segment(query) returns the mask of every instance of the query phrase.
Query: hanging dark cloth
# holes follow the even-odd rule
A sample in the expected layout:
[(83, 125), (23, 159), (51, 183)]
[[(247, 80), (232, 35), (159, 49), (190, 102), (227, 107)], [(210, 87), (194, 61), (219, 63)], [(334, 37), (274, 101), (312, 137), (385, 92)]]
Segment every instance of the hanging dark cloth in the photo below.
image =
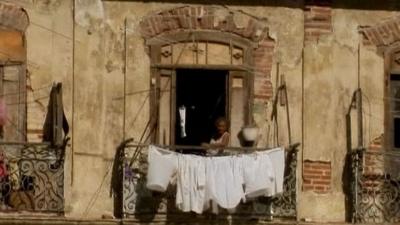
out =
[(52, 146), (60, 147), (65, 144), (65, 139), (69, 131), (69, 125), (66, 118), (63, 107), (62, 98), (62, 83), (57, 83), (52, 86), (52, 88), (50, 93), (50, 97), (48, 105), (48, 109), (43, 128), (43, 142), (50, 142)]

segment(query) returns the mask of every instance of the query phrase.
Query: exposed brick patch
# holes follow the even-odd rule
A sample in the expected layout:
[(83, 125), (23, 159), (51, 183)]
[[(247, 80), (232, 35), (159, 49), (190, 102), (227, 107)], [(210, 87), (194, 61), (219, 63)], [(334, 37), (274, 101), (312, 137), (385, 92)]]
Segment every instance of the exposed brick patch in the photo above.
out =
[(383, 135), (379, 135), (381, 136), (375, 138), (369, 143), (368, 150), (373, 151), (381, 151), (382, 149), (383, 139)]
[(382, 175), (384, 172), (384, 158), (382, 155), (370, 154), (366, 153), (365, 155), (364, 162), (364, 175)]
[(269, 39), (267, 39), (260, 42), (258, 48), (253, 52), (254, 64), (254, 95), (255, 99), (263, 100), (267, 100), (272, 97), (273, 91), (272, 84), (270, 78), (270, 74), (272, 66), (273, 61), (274, 41)]
[(324, 193), (328, 192), (331, 188), (331, 162), (317, 161), (306, 160), (302, 163), (304, 164), (303, 175), (303, 190), (306, 191), (313, 191), (317, 193)]
[(308, 0), (305, 2), (304, 13), (304, 41), (318, 41), (321, 35), (332, 34), (332, 10), (331, 1), (327, 0)]
[(372, 192), (377, 193), (381, 192), (386, 189), (388, 184), (387, 182), (392, 179), (396, 179), (398, 172), (398, 166), (399, 158), (397, 155), (385, 154), (385, 150), (383, 146), (384, 137), (382, 135), (372, 140), (367, 148), (367, 150), (364, 154), (363, 169), (363, 177), (361, 185), (364, 191)]
[(363, 43), (376, 45), (378, 47), (388, 46), (400, 40), (400, 16), (397, 16), (389, 20), (384, 21), (374, 26), (370, 27), (360, 27), (360, 34), (361, 32), (363, 39), (364, 37)]
[(237, 11), (233, 11), (222, 7), (210, 6), (184, 6), (155, 13), (148, 16), (143, 19), (140, 24), (142, 35), (146, 38), (153, 37), (165, 32), (176, 30), (215, 30), (229, 32), (257, 42), (267, 36), (268, 30), (266, 24), (253, 17)]
[(372, 140), (367, 148), (367, 153), (364, 154), (365, 158), (364, 159), (364, 175), (370, 176), (371, 175), (381, 175), (385, 172), (384, 163), (384, 155), (378, 154), (369, 154), (372, 153), (377, 153), (382, 151), (383, 136), (380, 136)]

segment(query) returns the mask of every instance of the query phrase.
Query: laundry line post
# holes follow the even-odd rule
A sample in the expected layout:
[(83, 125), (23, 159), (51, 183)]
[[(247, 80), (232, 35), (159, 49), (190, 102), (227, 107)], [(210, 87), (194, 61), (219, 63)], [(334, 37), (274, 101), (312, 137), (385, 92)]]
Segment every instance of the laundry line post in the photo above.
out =
[(127, 46), (128, 48), (127, 41), (127, 18), (125, 18), (124, 23), (124, 64), (123, 83), (123, 112), (122, 131), (122, 138), (123, 142), (125, 140), (126, 132), (126, 89), (127, 71), (127, 67), (128, 69), (127, 62)]

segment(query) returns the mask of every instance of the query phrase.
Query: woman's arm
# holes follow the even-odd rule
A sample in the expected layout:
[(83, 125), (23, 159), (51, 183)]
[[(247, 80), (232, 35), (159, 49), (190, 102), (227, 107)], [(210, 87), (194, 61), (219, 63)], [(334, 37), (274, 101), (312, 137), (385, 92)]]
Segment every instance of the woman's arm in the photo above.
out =
[(215, 147), (219, 148), (217, 147), (222, 148), (228, 146), (230, 137), (229, 133), (226, 133), (222, 136), (221, 141), (222, 142), (218, 143), (209, 144), (210, 147)]
[(230, 134), (227, 132), (223, 135), (221, 145), (222, 143), (224, 148), (225, 147), (229, 145)]

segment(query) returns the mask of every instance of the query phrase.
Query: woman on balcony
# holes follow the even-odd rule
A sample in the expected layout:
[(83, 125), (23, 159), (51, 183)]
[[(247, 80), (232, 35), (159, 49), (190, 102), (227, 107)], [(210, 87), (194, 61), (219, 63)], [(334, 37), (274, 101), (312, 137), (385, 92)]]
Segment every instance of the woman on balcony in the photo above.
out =
[(223, 117), (219, 117), (215, 122), (216, 132), (212, 137), (209, 143), (202, 143), (202, 146), (208, 149), (207, 151), (207, 155), (211, 155), (211, 156), (215, 155), (219, 155), (223, 154), (224, 150), (224, 149), (229, 143), (230, 135), (228, 131), (229, 123), (227, 119)]

